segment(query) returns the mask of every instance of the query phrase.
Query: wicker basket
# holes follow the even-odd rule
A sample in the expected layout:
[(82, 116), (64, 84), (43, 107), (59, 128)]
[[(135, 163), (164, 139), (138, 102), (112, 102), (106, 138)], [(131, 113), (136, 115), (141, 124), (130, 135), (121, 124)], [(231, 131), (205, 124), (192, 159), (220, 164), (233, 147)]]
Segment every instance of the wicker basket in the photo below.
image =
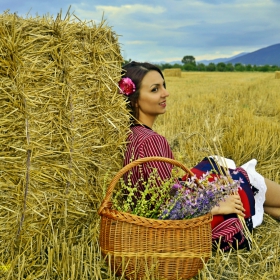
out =
[(159, 157), (147, 157), (130, 163), (120, 170), (112, 180), (109, 186), (104, 200), (98, 212), (101, 217), (100, 240), (100, 245), (103, 256), (106, 256), (110, 268), (118, 275), (123, 275), (128, 279), (187, 279), (197, 274), (199, 269), (203, 268), (203, 261), (207, 261), (211, 254), (212, 249), (211, 234), (211, 225), (212, 215), (208, 214), (197, 218), (185, 220), (162, 220), (150, 219), (127, 213), (113, 210), (110, 200), (115, 186), (119, 179), (128, 171), (135, 166), (151, 161), (163, 161), (179, 167), (184, 171), (192, 174), (192, 172), (179, 162), (171, 159)]

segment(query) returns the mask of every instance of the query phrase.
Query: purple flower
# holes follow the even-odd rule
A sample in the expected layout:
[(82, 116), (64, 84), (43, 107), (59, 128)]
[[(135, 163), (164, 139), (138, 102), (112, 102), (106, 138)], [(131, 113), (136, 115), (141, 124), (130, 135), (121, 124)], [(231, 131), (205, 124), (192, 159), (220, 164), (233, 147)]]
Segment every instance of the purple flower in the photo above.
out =
[(170, 195), (172, 196), (176, 196), (174, 195), (180, 190), (182, 190), (183, 186), (179, 184), (174, 184), (171, 189), (170, 191)]
[(214, 206), (219, 205), (219, 202), (225, 198), (225, 196), (230, 194), (238, 190), (242, 181), (241, 179), (236, 181), (232, 180), (228, 181), (227, 177), (215, 178), (213, 181), (209, 182), (209, 177), (210, 179), (212, 174), (208, 173), (200, 178), (200, 184), (197, 184), (195, 176), (190, 178), (186, 181), (184, 186), (177, 184), (173, 185), (170, 192), (170, 196), (161, 207), (161, 211), (158, 217), (160, 219), (174, 219), (178, 220), (198, 217), (207, 213), (209, 213)]

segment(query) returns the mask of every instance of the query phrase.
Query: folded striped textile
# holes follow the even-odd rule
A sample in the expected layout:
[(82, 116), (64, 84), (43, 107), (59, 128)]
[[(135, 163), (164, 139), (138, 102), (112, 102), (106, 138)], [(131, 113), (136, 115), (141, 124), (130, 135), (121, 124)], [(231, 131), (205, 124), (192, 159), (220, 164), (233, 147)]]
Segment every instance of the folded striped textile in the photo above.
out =
[[(246, 247), (250, 249), (249, 242), (246, 238), (243, 233), (243, 227), (237, 215), (238, 214), (231, 214), (227, 215), (214, 215), (211, 223), (212, 229), (212, 240), (215, 245), (220, 244), (219, 247), (225, 251), (231, 248), (231, 247), (240, 249)], [(241, 187), (238, 191), (242, 202), (245, 209), (245, 221), (248, 229), (251, 233), (253, 228), (252, 220), (252, 216), (255, 215), (255, 200), (254, 195), (255, 189), (250, 183), (249, 177), (244, 169), (239, 167), (235, 169), (228, 168), (229, 173), (233, 180), (237, 180), (242, 179)], [(209, 172), (215, 170), (217, 174), (212, 174), (211, 180), (222, 174), (226, 176), (225, 169), (218, 166), (214, 158), (206, 157), (190, 170), (199, 178), (208, 171)], [(186, 174), (182, 179), (184, 182), (187, 178)]]

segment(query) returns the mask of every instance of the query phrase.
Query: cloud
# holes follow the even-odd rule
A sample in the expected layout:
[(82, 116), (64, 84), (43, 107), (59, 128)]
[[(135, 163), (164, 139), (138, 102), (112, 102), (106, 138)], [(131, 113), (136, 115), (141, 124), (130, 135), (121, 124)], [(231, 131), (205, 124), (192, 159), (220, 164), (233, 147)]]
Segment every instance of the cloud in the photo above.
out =
[(184, 55), (189, 54), (196, 57), (203, 56), (215, 57), (219, 55), (231, 56), (239, 52), (252, 51), (274, 44), (279, 43), (279, 35), (280, 23), (279, 18), (280, 0), (160, 0), (139, 0), (135, 3), (130, 0), (63, 0), (59, 1), (55, 0), (44, 1), (30, 0), (25, 1), (9, 0), (6, 4), (0, 3), (2, 10), (10, 6), (12, 12), (17, 11), (23, 14), (28, 12), (32, 8), (31, 13), (44, 14), (48, 13), (56, 15), (62, 8), (64, 14), (70, 5), (73, 13), (82, 20), (92, 20), (97, 23), (101, 22), (103, 15), (107, 25), (111, 27), (119, 37), (119, 41), (123, 52), (129, 59), (154, 61), (159, 60), (169, 60), (177, 57), (181, 60)]
[(121, 16), (123, 17), (129, 14), (137, 14), (141, 13), (150, 14), (160, 14), (165, 12), (166, 10), (164, 7), (160, 6), (153, 6), (147, 5), (135, 4), (133, 5), (123, 5), (119, 7), (115, 6), (96, 6), (96, 10), (99, 11), (104, 11), (109, 16), (113, 16), (113, 17), (117, 16)]
[(91, 7), (87, 4), (80, 5), (74, 4), (73, 9), (75, 10), (75, 14), (80, 17), (86, 19), (91, 19), (97, 15), (104, 14), (106, 18), (115, 23), (120, 25), (123, 23), (127, 23), (131, 21), (137, 22), (145, 17), (149, 17), (154, 14), (158, 15), (164, 13), (167, 9), (161, 6), (143, 5), (139, 4), (129, 5), (114, 6), (108, 5), (98, 5)]
[(126, 44), (129, 45), (141, 45), (152, 44), (152, 41), (126, 41)]
[(234, 1), (223, 3), (218, 7), (212, 4), (204, 3), (201, 1), (194, 1), (188, 5), (183, 4), (179, 7), (173, 6), (168, 9), (169, 12), (165, 14), (163, 20), (158, 20), (154, 32), (152, 30), (143, 36), (149, 40), (154, 36), (157, 41), (156, 46), (159, 48), (173, 50), (179, 54), (190, 53), (194, 55), (215, 55), (217, 52), (230, 55), (245, 51), (251, 51), (279, 42), (278, 31), (280, 26), (277, 13), (278, 10), (273, 1), (244, 1)]

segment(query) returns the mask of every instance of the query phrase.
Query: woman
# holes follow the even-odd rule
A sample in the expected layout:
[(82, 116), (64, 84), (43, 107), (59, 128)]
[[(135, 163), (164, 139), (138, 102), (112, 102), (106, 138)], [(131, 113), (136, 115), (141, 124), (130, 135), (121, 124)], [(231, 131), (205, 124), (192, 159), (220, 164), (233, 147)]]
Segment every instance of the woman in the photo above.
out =
[[(166, 139), (152, 130), (153, 125), (157, 117), (166, 112), (167, 100), (169, 94), (166, 89), (164, 77), (160, 69), (154, 65), (147, 63), (141, 63), (133, 61), (123, 67), (123, 77), (119, 83), (120, 91), (128, 100), (128, 104), (130, 108), (132, 116), (132, 120), (131, 133), (128, 138), (128, 144), (125, 155), (124, 166), (133, 160), (146, 157), (155, 156), (159, 156), (169, 158), (174, 158), (171, 149)], [(280, 185), (262, 176), (255, 171), (256, 160), (253, 160), (242, 166), (242, 170), (246, 170), (245, 174), (249, 179), (251, 184), (259, 190), (255, 197), (255, 214), (252, 218), (253, 227), (260, 225), (263, 219), (263, 215), (264, 211), (276, 219), (280, 219)], [(246, 210), (243, 205), (240, 195), (236, 194), (228, 197), (217, 206), (212, 209), (211, 213), (218, 216), (236, 214), (245, 217)], [(172, 166), (167, 163), (154, 161), (139, 168), (133, 168), (131, 180), (134, 185), (142, 175), (146, 181), (153, 168), (157, 168), (160, 177), (163, 179), (169, 178)], [(234, 162), (226, 159), (227, 163), (231, 165), (232, 169), (235, 169)]]

